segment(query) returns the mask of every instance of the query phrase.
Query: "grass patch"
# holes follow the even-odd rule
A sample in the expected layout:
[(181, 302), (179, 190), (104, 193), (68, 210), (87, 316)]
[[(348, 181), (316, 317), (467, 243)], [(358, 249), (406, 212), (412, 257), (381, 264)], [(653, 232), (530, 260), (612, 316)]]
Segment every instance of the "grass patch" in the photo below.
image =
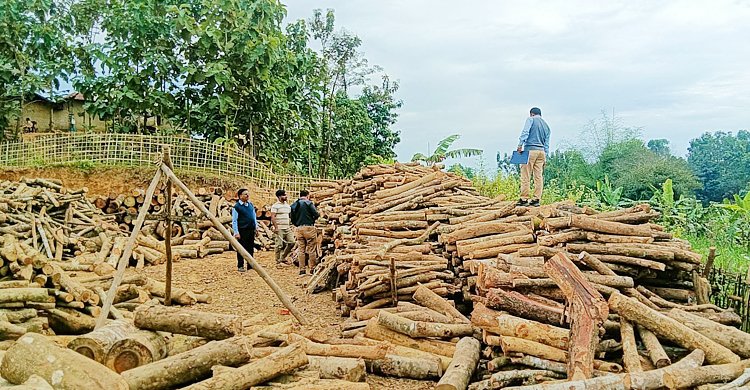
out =
[(691, 243), (693, 251), (701, 254), (705, 263), (711, 246), (715, 246), (717, 256), (714, 263), (714, 267), (733, 273), (746, 274), (750, 263), (750, 253), (744, 248), (735, 244), (727, 243), (717, 243), (704, 236), (684, 236)]

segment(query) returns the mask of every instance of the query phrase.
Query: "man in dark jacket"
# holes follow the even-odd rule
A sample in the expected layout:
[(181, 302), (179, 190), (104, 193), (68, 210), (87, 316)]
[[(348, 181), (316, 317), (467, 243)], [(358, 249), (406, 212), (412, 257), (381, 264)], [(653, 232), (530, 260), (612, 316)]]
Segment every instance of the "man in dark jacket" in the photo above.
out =
[[(247, 189), (243, 188), (238, 191), (238, 200), (235, 204), (232, 210), (232, 226), (234, 233), (234, 237), (238, 239), (243, 248), (245, 248), (251, 256), (254, 254), (254, 241), (256, 233), (257, 223), (255, 210), (253, 205), (249, 200), (249, 193)], [(245, 260), (241, 254), (237, 251), (237, 266), (239, 272), (245, 272)], [(248, 262), (248, 269), (252, 268)]]
[(306, 190), (301, 190), (299, 199), (291, 205), (291, 221), (296, 228), (296, 236), (298, 247), (299, 275), (305, 275), (308, 271), (311, 275), (317, 261), (317, 246), (316, 244), (317, 232), (314, 226), (315, 220), (320, 216), (313, 203), (309, 198), (309, 192)]

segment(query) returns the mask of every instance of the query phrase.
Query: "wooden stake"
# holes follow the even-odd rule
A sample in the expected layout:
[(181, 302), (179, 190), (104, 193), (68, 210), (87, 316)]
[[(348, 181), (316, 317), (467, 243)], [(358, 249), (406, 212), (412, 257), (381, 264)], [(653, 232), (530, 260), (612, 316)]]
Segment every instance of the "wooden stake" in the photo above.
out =
[[(278, 285), (262, 266), (255, 261), (255, 260), (228, 230), (224, 226), (217, 217), (210, 213), (203, 202), (199, 201), (189, 188), (176, 176), (170, 168), (162, 164), (161, 167), (162, 172), (184, 193), (199, 210), (213, 222), (215, 228), (220, 231), (227, 241), (229, 241), (235, 250), (242, 255), (244, 259), (250, 263), (253, 268), (269, 286), (286, 307), (290, 310), (296, 319), (303, 325), (307, 325), (308, 321), (304, 317)], [(141, 220), (137, 230), (134, 227), (134, 232), (140, 229), (142, 222)]]
[[(172, 230), (172, 221), (171, 217), (172, 203), (172, 184), (171, 180), (166, 180), (166, 187), (165, 222), (167, 226), (165, 232), (165, 244), (166, 266), (166, 282), (164, 303), (167, 307), (171, 305), (172, 264), (172, 250), (171, 246)], [(163, 156), (163, 164), (171, 169), (172, 165), (170, 157), (170, 151), (169, 146), (164, 145), (162, 148)]]
[[(96, 328), (103, 326), (109, 314), (110, 309), (118, 288), (123, 279), (124, 273), (135, 245), (136, 239), (139, 234), (146, 216), (150, 207), (150, 203), (145, 202), (140, 209), (132, 230), (127, 242), (123, 253), (119, 260), (114, 278), (107, 295), (107, 299), (104, 301), (101, 314), (97, 320)], [(153, 178), (146, 192), (145, 199), (151, 199), (161, 178), (162, 171), (157, 169)]]

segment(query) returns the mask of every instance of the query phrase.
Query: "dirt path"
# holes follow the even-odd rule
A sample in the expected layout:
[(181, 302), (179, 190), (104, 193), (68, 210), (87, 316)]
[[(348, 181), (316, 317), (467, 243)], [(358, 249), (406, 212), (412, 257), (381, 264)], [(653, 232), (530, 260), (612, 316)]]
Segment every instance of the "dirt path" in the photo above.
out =
[[(196, 260), (185, 260), (175, 263), (173, 273), (173, 282), (175, 286), (210, 294), (213, 299), (212, 303), (194, 305), (192, 309), (238, 315), (248, 317), (261, 313), (266, 314), (272, 322), (283, 321), (294, 317), (285, 313), (284, 307), (269, 288), (255, 272), (239, 273), (236, 268), (236, 256), (234, 252), (226, 253)], [(303, 287), (304, 279), (298, 276), (296, 267), (287, 266), (280, 269), (275, 266), (272, 252), (260, 252), (255, 257), (280, 286), (290, 297), (311, 323), (310, 328), (321, 330), (332, 336), (340, 336), (339, 325), (343, 320), (333, 301), (329, 292), (312, 295), (305, 294)], [(375, 389), (431, 389), (436, 382), (398, 379), (368, 375), (368, 383)], [(165, 265), (146, 267), (145, 272), (148, 276), (158, 280), (164, 280)]]

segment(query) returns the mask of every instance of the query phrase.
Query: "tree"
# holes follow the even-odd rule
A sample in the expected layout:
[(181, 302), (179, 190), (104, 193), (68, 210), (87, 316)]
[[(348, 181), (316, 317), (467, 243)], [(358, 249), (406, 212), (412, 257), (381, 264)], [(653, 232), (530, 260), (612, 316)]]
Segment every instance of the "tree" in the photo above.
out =
[[(65, 77), (71, 61), (68, 39), (72, 23), (69, 14), (69, 5), (67, 1), (57, 0), (5, 0), (0, 8), (0, 140), (19, 137), (21, 118), (20, 114), (26, 102), (26, 96), (46, 90), (50, 98), (54, 98), (55, 91), (59, 88), (59, 79)], [(5, 131), (12, 119), (15, 119), (15, 131), (11, 137), (6, 137)]]
[(466, 148), (458, 149), (450, 149), (453, 143), (459, 139), (461, 135), (454, 134), (445, 138), (438, 142), (438, 145), (434, 152), (428, 156), (421, 153), (417, 153), (412, 157), (411, 161), (416, 161), (423, 162), (429, 165), (432, 165), (436, 163), (441, 162), (447, 158), (452, 158), (469, 157), (481, 155), (483, 151), (479, 149)]
[(698, 198), (704, 201), (720, 201), (725, 198), (729, 198), (745, 189), (750, 181), (750, 132), (746, 130), (740, 130), (736, 135), (726, 132), (705, 133), (698, 138), (691, 140), (688, 150), (688, 162), (692, 170), (699, 177), (703, 188), (697, 191)]
[(595, 186), (597, 180), (592, 165), (586, 161), (582, 152), (578, 150), (572, 149), (570, 150), (553, 152), (547, 157), (546, 164), (544, 171), (545, 182), (555, 181), (564, 188), (568, 188), (582, 184), (592, 188)]
[(614, 115), (610, 116), (603, 109), (600, 118), (591, 120), (585, 126), (580, 136), (581, 143), (575, 147), (580, 150), (589, 162), (594, 162), (599, 156), (608, 146), (628, 140), (638, 138), (641, 132), (641, 128), (625, 126), (620, 118)]
[(648, 141), (647, 146), (650, 150), (658, 155), (665, 156), (671, 156), (671, 151), (669, 145), (669, 141), (666, 139), (656, 139)]
[(451, 165), (448, 169), (448, 172), (455, 173), (453, 174), (459, 175), (471, 180), (477, 177), (477, 171), (473, 168), (465, 166), (459, 163)]

